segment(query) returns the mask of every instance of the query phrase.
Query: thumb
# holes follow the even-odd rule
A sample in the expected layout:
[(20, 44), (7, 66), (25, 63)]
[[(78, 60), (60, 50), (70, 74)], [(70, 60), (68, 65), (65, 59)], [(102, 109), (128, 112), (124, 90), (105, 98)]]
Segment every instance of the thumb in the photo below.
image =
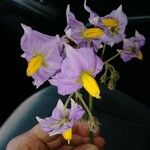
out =
[(41, 142), (46, 143), (51, 142), (57, 139), (59, 137), (57, 135), (53, 136), (50, 136), (45, 132), (41, 129), (40, 124), (38, 124), (35, 126), (30, 130), (28, 132), (30, 135), (40, 140)]
[(98, 150), (98, 147), (96, 145), (90, 144), (85, 144), (81, 145), (75, 148), (74, 150)]

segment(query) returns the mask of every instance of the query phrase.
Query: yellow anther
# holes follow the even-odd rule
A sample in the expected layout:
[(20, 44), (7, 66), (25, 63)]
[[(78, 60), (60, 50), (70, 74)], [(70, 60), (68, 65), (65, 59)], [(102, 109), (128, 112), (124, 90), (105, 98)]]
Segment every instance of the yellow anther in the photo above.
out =
[(72, 140), (72, 128), (70, 128), (63, 133), (64, 140), (65, 138), (68, 142), (69, 145), (71, 138)]
[(88, 28), (90, 29), (86, 29), (82, 34), (85, 39), (90, 39), (101, 38), (99, 37), (103, 36), (104, 32), (102, 29), (98, 28)]
[(118, 21), (115, 19), (109, 18), (106, 18), (102, 19), (102, 22), (105, 26), (110, 27), (118, 27), (119, 25)]
[(98, 99), (102, 98), (100, 96), (100, 90), (96, 81), (91, 75), (87, 73), (83, 73), (81, 76), (81, 78), (83, 86), (91, 96), (96, 97)]
[(43, 64), (44, 62), (44, 57), (42, 55), (38, 55), (30, 59), (29, 64), (28, 62), (27, 73), (28, 76), (32, 76), (36, 71), (38, 71)]
[(141, 51), (139, 51), (138, 54), (138, 59), (143, 60), (143, 55)]

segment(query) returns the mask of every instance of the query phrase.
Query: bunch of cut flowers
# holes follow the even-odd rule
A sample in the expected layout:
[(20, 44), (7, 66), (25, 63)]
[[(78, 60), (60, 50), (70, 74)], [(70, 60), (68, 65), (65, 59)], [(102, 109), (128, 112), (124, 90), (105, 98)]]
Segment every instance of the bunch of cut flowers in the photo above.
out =
[[(88, 25), (84, 25), (82, 22), (77, 20), (75, 16), (70, 10), (70, 5), (67, 6), (66, 13), (67, 26), (64, 30), (65, 34), (62, 36), (57, 35), (53, 36), (46, 35), (34, 30), (30, 27), (23, 24), (21, 25), (24, 30), (24, 34), (21, 39), (21, 47), (24, 53), (23, 53), (22, 57), (26, 59), (28, 63), (26, 74), (34, 79), (33, 83), (37, 88), (47, 81), (52, 85), (57, 87), (59, 95), (68, 95), (67, 99), (64, 103), (59, 98), (57, 105), (53, 110), (51, 115), (46, 118), (42, 119), (40, 117), (36, 117), (41, 126), (41, 128), (51, 136), (53, 135), (60, 134), (70, 143), (72, 136), (72, 127), (76, 124), (80, 123), (83, 120), (88, 122), (89, 129), (90, 138), (100, 124), (96, 118), (92, 115), (93, 100), (101, 100), (101, 87), (99, 83), (105, 83), (110, 90), (114, 89), (119, 78), (119, 73), (111, 63), (112, 60), (119, 56), (125, 62), (129, 62), (132, 58), (143, 59), (141, 48), (145, 42), (145, 37), (136, 31), (134, 37), (126, 37), (125, 31), (128, 20), (126, 15), (122, 10), (122, 5), (105, 16), (100, 16), (88, 7), (85, 0), (84, 5), (85, 10), (89, 13)], [(109, 53), (110, 49), (116, 44), (120, 44), (121, 48), (114, 50), (115, 54), (108, 58), (104, 57), (105, 53)], [(89, 103), (86, 102), (82, 93), (82, 87), (89, 95)], [(95, 77), (99, 74), (99, 78)]]

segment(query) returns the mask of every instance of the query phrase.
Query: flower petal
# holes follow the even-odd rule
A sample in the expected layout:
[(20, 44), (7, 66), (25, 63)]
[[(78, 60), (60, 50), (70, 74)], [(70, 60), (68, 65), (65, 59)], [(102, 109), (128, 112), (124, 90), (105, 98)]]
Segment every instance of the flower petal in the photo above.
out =
[(77, 21), (74, 15), (70, 10), (70, 5), (68, 5), (66, 10), (67, 24), (68, 24), (66, 28), (65, 27), (65, 32), (67, 37), (72, 40), (77, 44), (78, 44), (82, 41), (82, 37), (80, 35), (81, 32), (85, 27), (83, 23), (78, 21), (78, 19)]
[(62, 95), (67, 95), (73, 93), (77, 90), (81, 88), (82, 86), (81, 84), (76, 82), (77, 78), (74, 78), (70, 79), (72, 78), (67, 78), (63, 73), (59, 73), (56, 75), (51, 79), (49, 81), (51, 84), (57, 86), (58, 89), (58, 93)]
[(44, 119), (41, 119), (41, 118), (37, 116), (36, 118), (38, 122), (39, 122), (41, 127), (43, 131), (47, 132), (51, 132), (53, 129), (53, 127), (54, 129), (57, 124), (57, 121), (51, 117), (48, 117)]
[(72, 98), (71, 101), (71, 109), (69, 111), (69, 115), (71, 120), (73, 124), (75, 123), (80, 119), (81, 119), (85, 112), (83, 108), (79, 105), (77, 103), (76, 104)]
[(51, 136), (59, 134), (62, 134), (70, 128), (72, 128), (73, 124), (69, 123), (67, 123), (62, 126), (56, 126), (56, 128), (55, 128), (49, 133), (50, 135)]
[(59, 99), (56, 106), (53, 110), (52, 114), (52, 118), (56, 119), (57, 120), (61, 120), (61, 118), (63, 118), (65, 113), (64, 113), (66, 110), (66, 108), (61, 100)]
[(84, 1), (84, 9), (88, 12), (90, 13), (89, 22), (94, 25), (97, 26), (99, 19), (99, 18), (98, 14), (97, 14), (90, 9), (91, 8), (86, 5), (87, 1), (85, 0)]

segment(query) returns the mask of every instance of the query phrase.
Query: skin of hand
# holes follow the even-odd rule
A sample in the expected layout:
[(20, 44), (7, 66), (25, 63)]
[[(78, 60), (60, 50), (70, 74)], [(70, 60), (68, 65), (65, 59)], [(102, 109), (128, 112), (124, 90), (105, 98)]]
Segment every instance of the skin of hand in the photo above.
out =
[(83, 122), (78, 125), (74, 125), (73, 130), (73, 136), (70, 145), (67, 145), (67, 141), (63, 139), (64, 138), (60, 135), (50, 136), (41, 129), (39, 124), (38, 124), (32, 128), (32, 129), (27, 132), (12, 139), (8, 144), (6, 150), (103, 150), (103, 148), (105, 144), (105, 140), (100, 136), (99, 135), (100, 131), (98, 128), (97, 130), (94, 134), (94, 142), (93, 144), (89, 144), (89, 131), (88, 126), (86, 122)]

